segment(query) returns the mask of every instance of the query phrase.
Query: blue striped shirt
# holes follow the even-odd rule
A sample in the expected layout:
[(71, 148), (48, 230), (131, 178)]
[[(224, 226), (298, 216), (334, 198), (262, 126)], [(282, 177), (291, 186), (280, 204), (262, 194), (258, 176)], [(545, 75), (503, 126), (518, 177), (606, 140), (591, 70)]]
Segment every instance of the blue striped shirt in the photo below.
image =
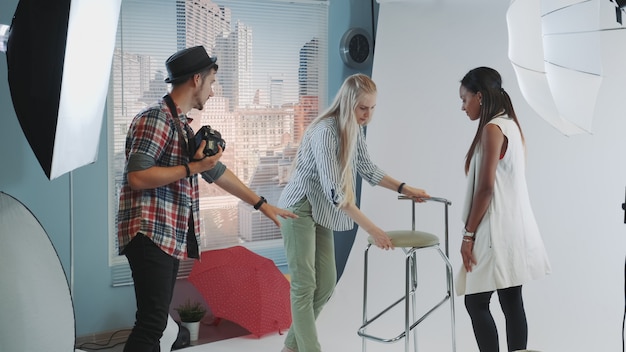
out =
[[(341, 171), (338, 158), (339, 142), (338, 130), (334, 118), (326, 118), (309, 127), (306, 131), (297, 154), (297, 161), (289, 182), (283, 191), (278, 203), (278, 207), (285, 208), (292, 206), (304, 197), (308, 199), (312, 206), (312, 217), (315, 222), (327, 228), (337, 231), (351, 230), (354, 226), (354, 222), (347, 214), (338, 208), (345, 196), (341, 186)], [(385, 175), (384, 171), (374, 164), (370, 158), (365, 141), (363, 127), (361, 127), (357, 139), (356, 152), (352, 162), (355, 180), (357, 173), (372, 186), (377, 185)]]

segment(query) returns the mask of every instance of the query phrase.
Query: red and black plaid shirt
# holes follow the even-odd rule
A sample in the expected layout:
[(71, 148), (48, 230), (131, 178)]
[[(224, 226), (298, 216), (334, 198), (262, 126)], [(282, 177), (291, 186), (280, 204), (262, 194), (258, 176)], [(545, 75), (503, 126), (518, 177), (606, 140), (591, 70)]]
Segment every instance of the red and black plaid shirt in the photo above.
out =
[[(136, 234), (141, 233), (148, 237), (166, 253), (178, 259), (187, 259), (187, 245), (186, 240), (189, 218), (193, 210), (194, 217), (194, 233), (199, 244), (199, 197), (198, 178), (196, 174), (189, 178), (183, 178), (167, 185), (153, 189), (131, 190), (127, 178), (128, 169), (125, 168), (119, 202), (118, 219), (118, 242), (120, 254)], [(156, 166), (163, 167), (181, 165), (189, 161), (188, 153), (181, 147), (178, 133), (170, 112), (162, 98), (158, 103), (143, 110), (132, 121), (126, 139), (126, 161), (131, 154), (140, 153), (153, 158)], [(178, 114), (184, 127), (189, 129), (187, 118), (178, 110)]]

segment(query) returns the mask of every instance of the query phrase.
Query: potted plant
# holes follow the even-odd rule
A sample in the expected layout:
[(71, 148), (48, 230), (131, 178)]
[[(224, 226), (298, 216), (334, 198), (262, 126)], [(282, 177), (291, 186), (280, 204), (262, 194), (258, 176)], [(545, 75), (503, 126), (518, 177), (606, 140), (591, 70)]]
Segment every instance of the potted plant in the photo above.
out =
[(206, 313), (206, 308), (199, 302), (188, 299), (176, 308), (175, 309), (178, 313), (181, 321), (181, 325), (185, 326), (189, 330), (190, 334), (190, 340), (198, 340), (199, 325), (200, 321)]

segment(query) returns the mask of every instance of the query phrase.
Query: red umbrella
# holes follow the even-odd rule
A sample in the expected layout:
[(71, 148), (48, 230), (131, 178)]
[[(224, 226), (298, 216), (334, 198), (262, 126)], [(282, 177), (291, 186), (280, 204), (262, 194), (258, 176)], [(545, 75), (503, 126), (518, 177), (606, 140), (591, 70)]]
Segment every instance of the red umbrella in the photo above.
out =
[(236, 246), (224, 249), (206, 251), (201, 254), (201, 260), (195, 262), (188, 279), (198, 290), (202, 295), (211, 309), (215, 317), (227, 319), (240, 325), (258, 337), (269, 332), (287, 330), (291, 324), (291, 315), (289, 294), (290, 284), (272, 260), (259, 255), (241, 246)]

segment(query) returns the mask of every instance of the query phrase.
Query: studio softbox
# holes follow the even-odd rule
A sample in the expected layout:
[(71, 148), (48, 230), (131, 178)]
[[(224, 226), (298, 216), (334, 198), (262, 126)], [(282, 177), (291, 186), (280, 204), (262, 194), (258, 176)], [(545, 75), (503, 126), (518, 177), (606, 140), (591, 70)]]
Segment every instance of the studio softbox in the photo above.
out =
[(7, 43), (7, 61), (9, 86), (14, 108), (22, 129), (39, 163), (50, 180), (96, 160), (111, 67), (121, 0), (20, 0), (13, 18)]

